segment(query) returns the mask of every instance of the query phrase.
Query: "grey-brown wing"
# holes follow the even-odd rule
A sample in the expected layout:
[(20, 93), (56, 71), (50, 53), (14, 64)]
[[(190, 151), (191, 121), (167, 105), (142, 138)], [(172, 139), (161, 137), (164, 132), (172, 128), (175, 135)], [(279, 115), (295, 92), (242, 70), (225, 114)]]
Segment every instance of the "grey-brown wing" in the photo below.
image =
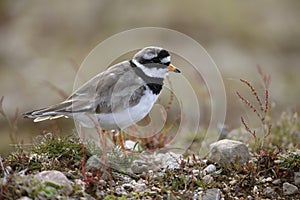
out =
[(137, 76), (130, 65), (128, 61), (120, 63), (99, 74), (86, 83), (72, 94), (66, 101), (72, 102), (71, 105), (66, 108), (66, 112), (87, 112), (106, 113), (117, 112), (124, 109), (128, 108), (130, 106), (136, 105), (143, 94), (145, 89), (143, 85), (144, 81)]
[(97, 75), (78, 89), (67, 99), (63, 102), (52, 106), (24, 113), (24, 117), (35, 118), (36, 122), (70, 115), (73, 113), (83, 112), (90, 113), (111, 113), (112, 111), (117, 112), (125, 109), (138, 103), (145, 90), (144, 81), (136, 75), (128, 61), (126, 61), (113, 66), (107, 70)]

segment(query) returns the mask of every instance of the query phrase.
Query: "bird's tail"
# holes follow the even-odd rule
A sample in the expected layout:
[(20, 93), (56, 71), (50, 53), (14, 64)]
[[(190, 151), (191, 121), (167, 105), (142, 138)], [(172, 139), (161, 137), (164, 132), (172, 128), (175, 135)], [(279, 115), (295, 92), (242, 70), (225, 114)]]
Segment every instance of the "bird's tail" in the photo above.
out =
[(34, 119), (34, 122), (38, 122), (46, 120), (50, 120), (59, 118), (64, 117), (68, 117), (69, 110), (68, 112), (67, 109), (70, 105), (71, 102), (62, 102), (62, 103), (48, 107), (32, 111), (24, 113), (23, 116), (26, 118), (30, 118)]

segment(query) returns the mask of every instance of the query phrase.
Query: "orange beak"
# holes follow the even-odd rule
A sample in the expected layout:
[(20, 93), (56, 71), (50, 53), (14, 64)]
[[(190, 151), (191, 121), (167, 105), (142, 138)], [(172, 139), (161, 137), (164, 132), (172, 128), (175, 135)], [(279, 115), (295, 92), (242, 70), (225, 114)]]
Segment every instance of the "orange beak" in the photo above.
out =
[(171, 63), (168, 67), (169, 70), (174, 72), (176, 73), (180, 73), (182, 72), (173, 65)]

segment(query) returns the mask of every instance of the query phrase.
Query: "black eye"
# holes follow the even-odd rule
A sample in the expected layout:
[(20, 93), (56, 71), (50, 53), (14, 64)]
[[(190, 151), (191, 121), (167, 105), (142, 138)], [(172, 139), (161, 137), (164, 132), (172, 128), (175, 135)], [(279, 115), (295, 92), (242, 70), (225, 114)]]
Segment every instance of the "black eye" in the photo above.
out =
[(163, 50), (161, 50), (158, 55), (158, 58), (161, 59), (165, 58), (166, 57), (170, 56), (168, 52), (169, 51)]

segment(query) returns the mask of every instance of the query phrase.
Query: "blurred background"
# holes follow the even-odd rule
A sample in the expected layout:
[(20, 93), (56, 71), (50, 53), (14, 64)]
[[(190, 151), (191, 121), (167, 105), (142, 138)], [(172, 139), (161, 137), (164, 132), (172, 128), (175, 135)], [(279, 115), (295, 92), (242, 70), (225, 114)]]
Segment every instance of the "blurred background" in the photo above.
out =
[[(295, 0), (285, 1), (276, 0), (254, 1), (188, 1), (184, 2), (177, 0), (153, 1), (111, 1), (107, 0), (95, 1), (43, 1), (1, 0), (0, 8), (0, 95), (4, 97), (3, 108), (7, 116), (11, 121), (11, 127), (2, 115), (0, 119), (0, 153), (8, 151), (13, 138), (26, 143), (31, 141), (35, 136), (44, 132), (56, 130), (61, 133), (72, 130), (72, 122), (65, 119), (38, 124), (34, 124), (31, 120), (18, 117), (18, 124), (14, 127), (14, 117), (17, 108), (19, 113), (56, 103), (63, 100), (65, 96), (72, 92), (74, 80), (78, 68), (89, 52), (99, 43), (114, 34), (133, 28), (150, 26), (168, 28), (184, 33), (199, 42), (208, 52), (219, 68), (225, 84), (227, 95), (227, 110), (226, 123), (231, 129), (240, 126), (240, 115), (245, 111), (235, 93), (238, 90), (248, 90), (238, 81), (241, 77), (253, 83), (261, 82), (255, 66), (260, 65), (265, 73), (271, 74), (270, 96), (275, 106), (273, 111), (275, 115), (290, 109), (299, 111), (300, 83), (299, 77), (300, 71), (300, 28), (299, 24), (300, 16), (300, 1)], [(18, 133), (13, 136), (12, 131)]]

